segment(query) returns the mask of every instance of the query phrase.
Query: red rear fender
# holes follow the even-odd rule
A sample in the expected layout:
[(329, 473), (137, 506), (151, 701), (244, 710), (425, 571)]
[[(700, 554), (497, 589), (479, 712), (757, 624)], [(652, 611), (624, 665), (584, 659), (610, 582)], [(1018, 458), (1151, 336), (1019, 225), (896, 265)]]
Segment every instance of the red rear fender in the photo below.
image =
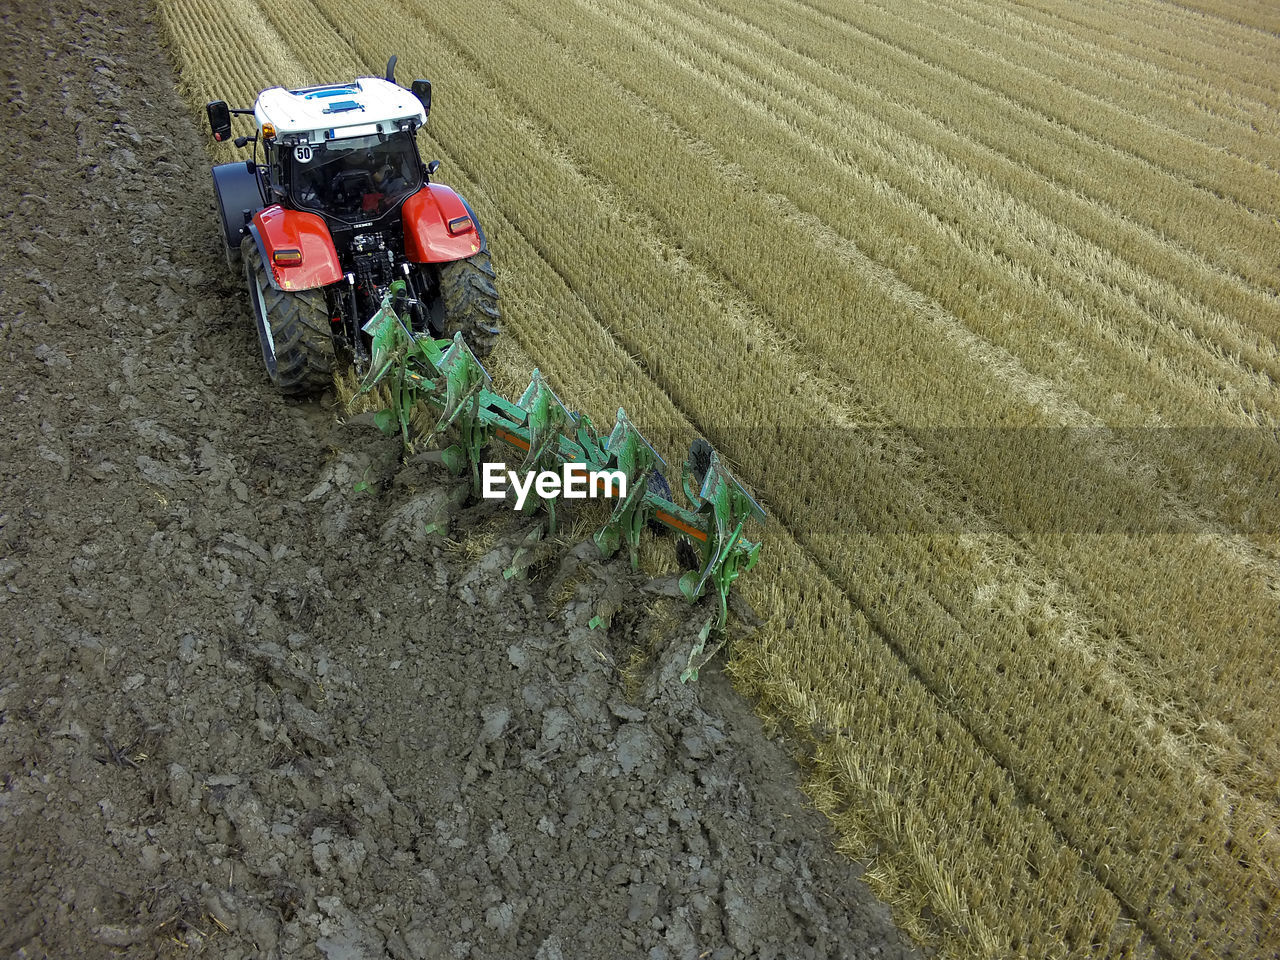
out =
[(449, 262), (469, 257), (484, 248), (479, 226), (462, 199), (455, 191), (441, 184), (428, 184), (407, 199), (402, 208), (406, 257), (411, 261), (420, 263)]
[(325, 286), (338, 281), (343, 275), (337, 254), (325, 221), (319, 215), (286, 209), (277, 204), (265, 208), (254, 215), (252, 221), (265, 263), (269, 266), (275, 285), (280, 289), (293, 292)]

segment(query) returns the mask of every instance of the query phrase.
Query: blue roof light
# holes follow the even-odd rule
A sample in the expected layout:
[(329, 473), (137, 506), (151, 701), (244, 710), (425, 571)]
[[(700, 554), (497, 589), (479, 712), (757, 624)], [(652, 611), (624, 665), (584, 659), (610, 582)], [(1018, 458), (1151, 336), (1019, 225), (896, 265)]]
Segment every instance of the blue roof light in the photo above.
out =
[(304, 99), (326, 98), (348, 94), (357, 89), (349, 85), (344, 85), (339, 87), (326, 88), (309, 92), (304, 95)]

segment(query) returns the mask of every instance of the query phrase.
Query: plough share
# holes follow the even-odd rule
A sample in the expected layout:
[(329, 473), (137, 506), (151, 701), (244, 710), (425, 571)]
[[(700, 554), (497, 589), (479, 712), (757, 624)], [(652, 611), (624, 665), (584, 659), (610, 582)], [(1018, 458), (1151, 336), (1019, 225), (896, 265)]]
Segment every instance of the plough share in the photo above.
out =
[[(616, 471), (626, 476), (625, 497), (615, 487), (612, 514), (593, 539), (603, 556), (611, 556), (626, 543), (633, 569), (637, 568), (640, 538), (645, 527), (654, 522), (688, 539), (698, 557), (697, 566), (680, 577), (680, 591), (690, 603), (714, 588), (720, 609), (705, 623), (681, 680), (695, 679), (708, 637), (725, 628), (728, 594), (733, 582), (756, 564), (761, 545), (742, 536), (748, 521), (764, 522), (764, 510), (732, 475), (706, 440), (695, 440), (681, 471), (681, 489), (688, 506), (676, 504), (664, 476), (666, 464), (620, 407), (613, 428), (606, 434), (597, 431), (586, 415), (569, 411), (537, 370), (519, 400), (512, 402), (491, 390), (491, 379), (459, 331), (451, 341), (414, 334), (407, 318), (411, 303), (406, 285), (398, 279), (389, 287), (380, 308), (362, 329), (371, 336), (371, 357), (359, 394), (385, 384), (391, 405), (374, 415), (379, 427), (390, 434), (399, 431), (406, 445), (439, 446), (447, 433), (452, 440), (441, 452), (442, 461), (458, 476), (470, 471), (474, 491), (479, 494), (484, 449), (495, 439), (519, 452), (525, 470), (562, 469), (568, 464), (570, 472)], [(555, 499), (531, 495), (525, 509), (542, 504), (555, 531)]]

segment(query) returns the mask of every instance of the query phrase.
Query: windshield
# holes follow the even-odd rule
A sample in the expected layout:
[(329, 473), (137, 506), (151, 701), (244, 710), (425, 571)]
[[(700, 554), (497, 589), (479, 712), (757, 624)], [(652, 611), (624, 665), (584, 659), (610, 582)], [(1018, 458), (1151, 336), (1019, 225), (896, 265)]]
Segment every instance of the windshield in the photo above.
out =
[(371, 135), (294, 148), (291, 184), (294, 203), (298, 206), (349, 221), (377, 218), (421, 186), (421, 172), (416, 151), (410, 135), (394, 135), (388, 138)]

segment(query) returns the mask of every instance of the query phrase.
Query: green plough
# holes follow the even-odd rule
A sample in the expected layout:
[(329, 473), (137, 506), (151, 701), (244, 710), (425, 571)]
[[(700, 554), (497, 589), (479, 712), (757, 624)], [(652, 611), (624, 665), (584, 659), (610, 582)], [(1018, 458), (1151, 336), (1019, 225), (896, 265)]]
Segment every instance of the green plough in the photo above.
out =
[[(389, 433), (400, 432), (407, 447), (422, 442), (435, 446), (448, 431), (454, 441), (441, 452), (444, 463), (458, 476), (469, 471), (475, 492), (479, 495), (484, 449), (496, 439), (522, 454), (521, 471), (558, 470), (585, 482), (599, 474), (610, 475), (608, 495), (615, 501), (611, 516), (593, 539), (603, 555), (611, 556), (626, 543), (634, 570), (642, 531), (651, 520), (687, 537), (699, 553), (698, 568), (682, 575), (679, 588), (690, 603), (715, 588), (720, 611), (704, 625), (681, 680), (696, 679), (698, 667), (711, 656), (704, 651), (708, 637), (726, 625), (728, 592), (739, 575), (753, 568), (761, 546), (742, 537), (747, 521), (764, 522), (765, 513), (704, 440), (695, 441), (682, 470), (682, 489), (688, 508), (675, 503), (661, 474), (667, 465), (620, 408), (612, 431), (601, 435), (584, 414), (569, 412), (538, 371), (515, 404), (491, 390), (491, 379), (459, 334), (451, 341), (414, 336), (403, 316), (408, 294), (402, 281), (395, 282), (364, 330), (372, 335), (371, 363), (359, 389), (363, 394), (384, 383), (390, 391), (390, 407), (374, 415), (380, 428)], [(556, 520), (555, 497), (538, 497), (531, 488), (528, 503), (545, 505), (553, 532)]]

